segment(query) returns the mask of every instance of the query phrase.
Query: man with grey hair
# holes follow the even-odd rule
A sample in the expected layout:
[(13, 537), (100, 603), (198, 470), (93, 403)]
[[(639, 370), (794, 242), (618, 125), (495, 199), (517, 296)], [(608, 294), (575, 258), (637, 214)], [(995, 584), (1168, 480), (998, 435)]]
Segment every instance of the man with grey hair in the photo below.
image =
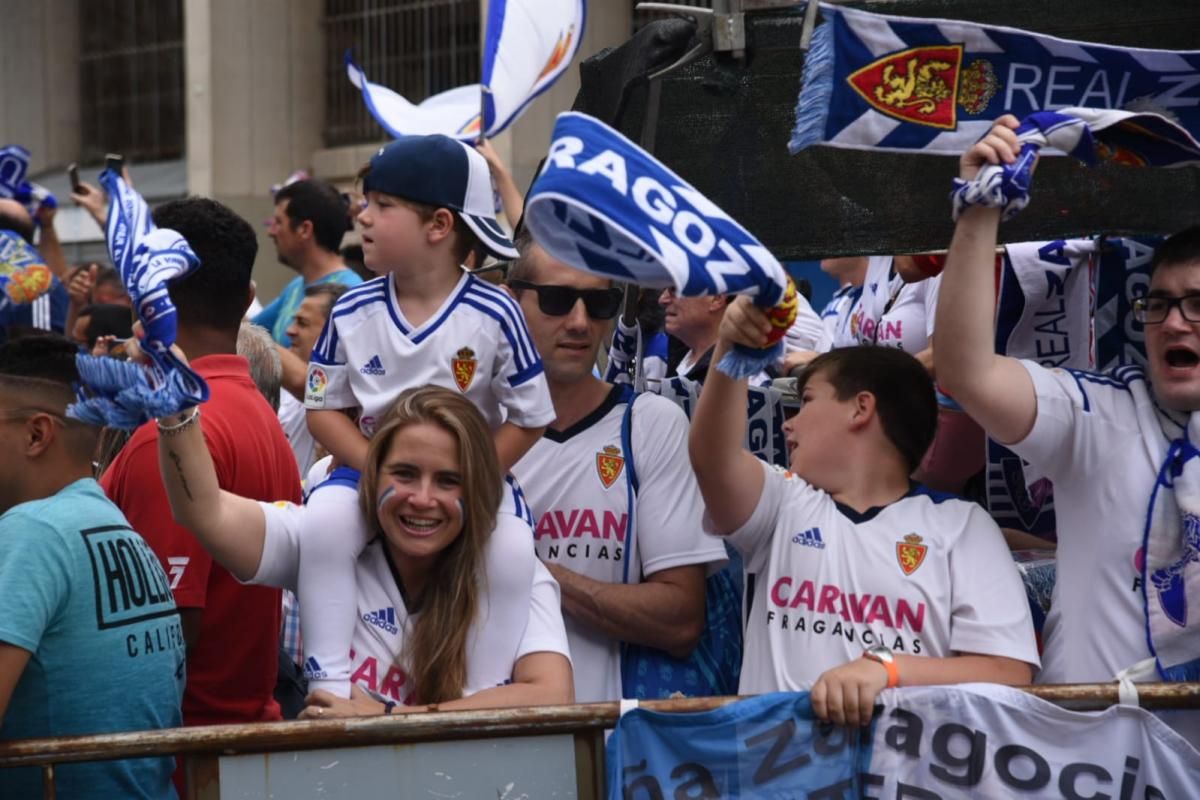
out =
[(281, 362), (274, 340), (265, 328), (251, 323), (243, 322), (239, 329), (237, 344), (237, 354), (247, 359), (251, 378), (261, 394), (276, 413), (280, 411), (282, 372)]

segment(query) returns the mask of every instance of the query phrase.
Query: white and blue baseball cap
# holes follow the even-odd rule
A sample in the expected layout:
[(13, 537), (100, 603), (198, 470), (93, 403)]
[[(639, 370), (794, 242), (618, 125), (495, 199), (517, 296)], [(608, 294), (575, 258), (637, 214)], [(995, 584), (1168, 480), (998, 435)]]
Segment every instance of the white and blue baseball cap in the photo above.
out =
[(474, 148), (444, 135), (404, 135), (383, 147), (371, 159), (363, 184), (363, 192), (375, 191), (457, 212), (479, 239), (485, 250), (500, 259), (518, 258), (518, 252), (495, 218), (490, 172), (486, 160)]

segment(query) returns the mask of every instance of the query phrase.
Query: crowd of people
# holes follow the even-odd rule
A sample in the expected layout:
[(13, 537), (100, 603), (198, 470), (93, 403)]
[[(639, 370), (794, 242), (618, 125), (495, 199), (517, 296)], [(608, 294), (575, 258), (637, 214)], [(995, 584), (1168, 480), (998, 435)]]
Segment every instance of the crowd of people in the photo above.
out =
[[(1131, 378), (1057, 370), (995, 354), (992, 327), (1000, 209), (971, 208), (961, 215), (946, 257), (839, 258), (822, 264), (842, 285), (820, 315), (802, 299), (781, 360), (751, 379), (734, 380), (714, 366), (732, 346), (762, 347), (771, 328), (763, 310), (744, 297), (643, 296), (553, 258), (520, 224), (521, 196), (494, 152), (438, 136), (406, 136), (382, 147), (360, 174), (361, 203), (312, 178), (280, 188), (268, 229), (281, 263), (298, 273), (277, 298), (251, 315), (256, 237), (250, 224), (210, 198), (176, 200), (154, 208), (154, 223), (182, 234), (201, 267), (169, 287), (177, 315), (176, 348), (211, 388), (207, 403), (146, 423), (126, 437), (72, 420), (77, 353), (141, 358), (121, 277), (104, 265), (67, 266), (44, 218), (37, 244), (55, 272), (60, 317), (41, 324), (8, 316), (0, 371), (0, 740), (169, 727), (709, 694), (810, 690), (817, 715), (839, 725), (868, 725), (879, 693), (889, 687), (980, 681), (1014, 684), (1104, 681), (1155, 658), (1146, 637), (1137, 553), (1162, 463), (1149, 457)], [(1179, 428), (1200, 405), (1200, 227), (1172, 236), (1157, 250), (1149, 295), (1134, 303), (1146, 333), (1149, 401)], [(1006, 536), (979, 503), (958, 496), (981, 468), (985, 433), (1045, 470), (1058, 492), (1057, 583), (1041, 643)], [(56, 775), (63, 796), (160, 797), (185, 790), (187, 774), (167, 757), (63, 766)], [(751, 445), (754, 409), (779, 392), (795, 392), (798, 410), (783, 426), (785, 463), (768, 463)], [(1016, 157), (1015, 120), (1006, 116), (961, 158), (961, 177)], [(38, 771), (0, 770), (0, 795), (33, 796)], [(0, 227), (35, 236), (25, 209), (0, 206)], [(341, 255), (342, 237), (357, 227), (367, 279)], [(102, 220), (105, 193), (86, 184), (73, 198)], [(516, 234), (511, 240), (494, 216), (493, 179)], [(1195, 713), (1165, 717), (1197, 743)], [(621, 340), (638, 339), (641, 359), (623, 359)]]

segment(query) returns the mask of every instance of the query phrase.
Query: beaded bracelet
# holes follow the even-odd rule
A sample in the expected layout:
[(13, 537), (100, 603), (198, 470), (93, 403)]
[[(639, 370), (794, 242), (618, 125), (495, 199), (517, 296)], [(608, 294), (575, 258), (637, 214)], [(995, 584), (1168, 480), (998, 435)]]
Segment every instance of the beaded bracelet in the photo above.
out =
[(200, 413), (200, 408), (196, 405), (188, 417), (174, 424), (164, 425), (161, 419), (155, 421), (159, 432), (168, 436), (173, 436), (179, 434), (198, 421)]

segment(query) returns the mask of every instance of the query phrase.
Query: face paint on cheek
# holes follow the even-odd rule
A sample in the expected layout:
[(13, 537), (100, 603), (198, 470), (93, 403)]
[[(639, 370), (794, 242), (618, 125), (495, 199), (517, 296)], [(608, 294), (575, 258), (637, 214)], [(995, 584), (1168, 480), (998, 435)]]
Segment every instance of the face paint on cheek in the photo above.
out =
[(376, 506), (377, 510), (377, 513), (381, 513), (385, 504), (395, 495), (396, 490), (394, 485), (388, 485), (378, 497)]

